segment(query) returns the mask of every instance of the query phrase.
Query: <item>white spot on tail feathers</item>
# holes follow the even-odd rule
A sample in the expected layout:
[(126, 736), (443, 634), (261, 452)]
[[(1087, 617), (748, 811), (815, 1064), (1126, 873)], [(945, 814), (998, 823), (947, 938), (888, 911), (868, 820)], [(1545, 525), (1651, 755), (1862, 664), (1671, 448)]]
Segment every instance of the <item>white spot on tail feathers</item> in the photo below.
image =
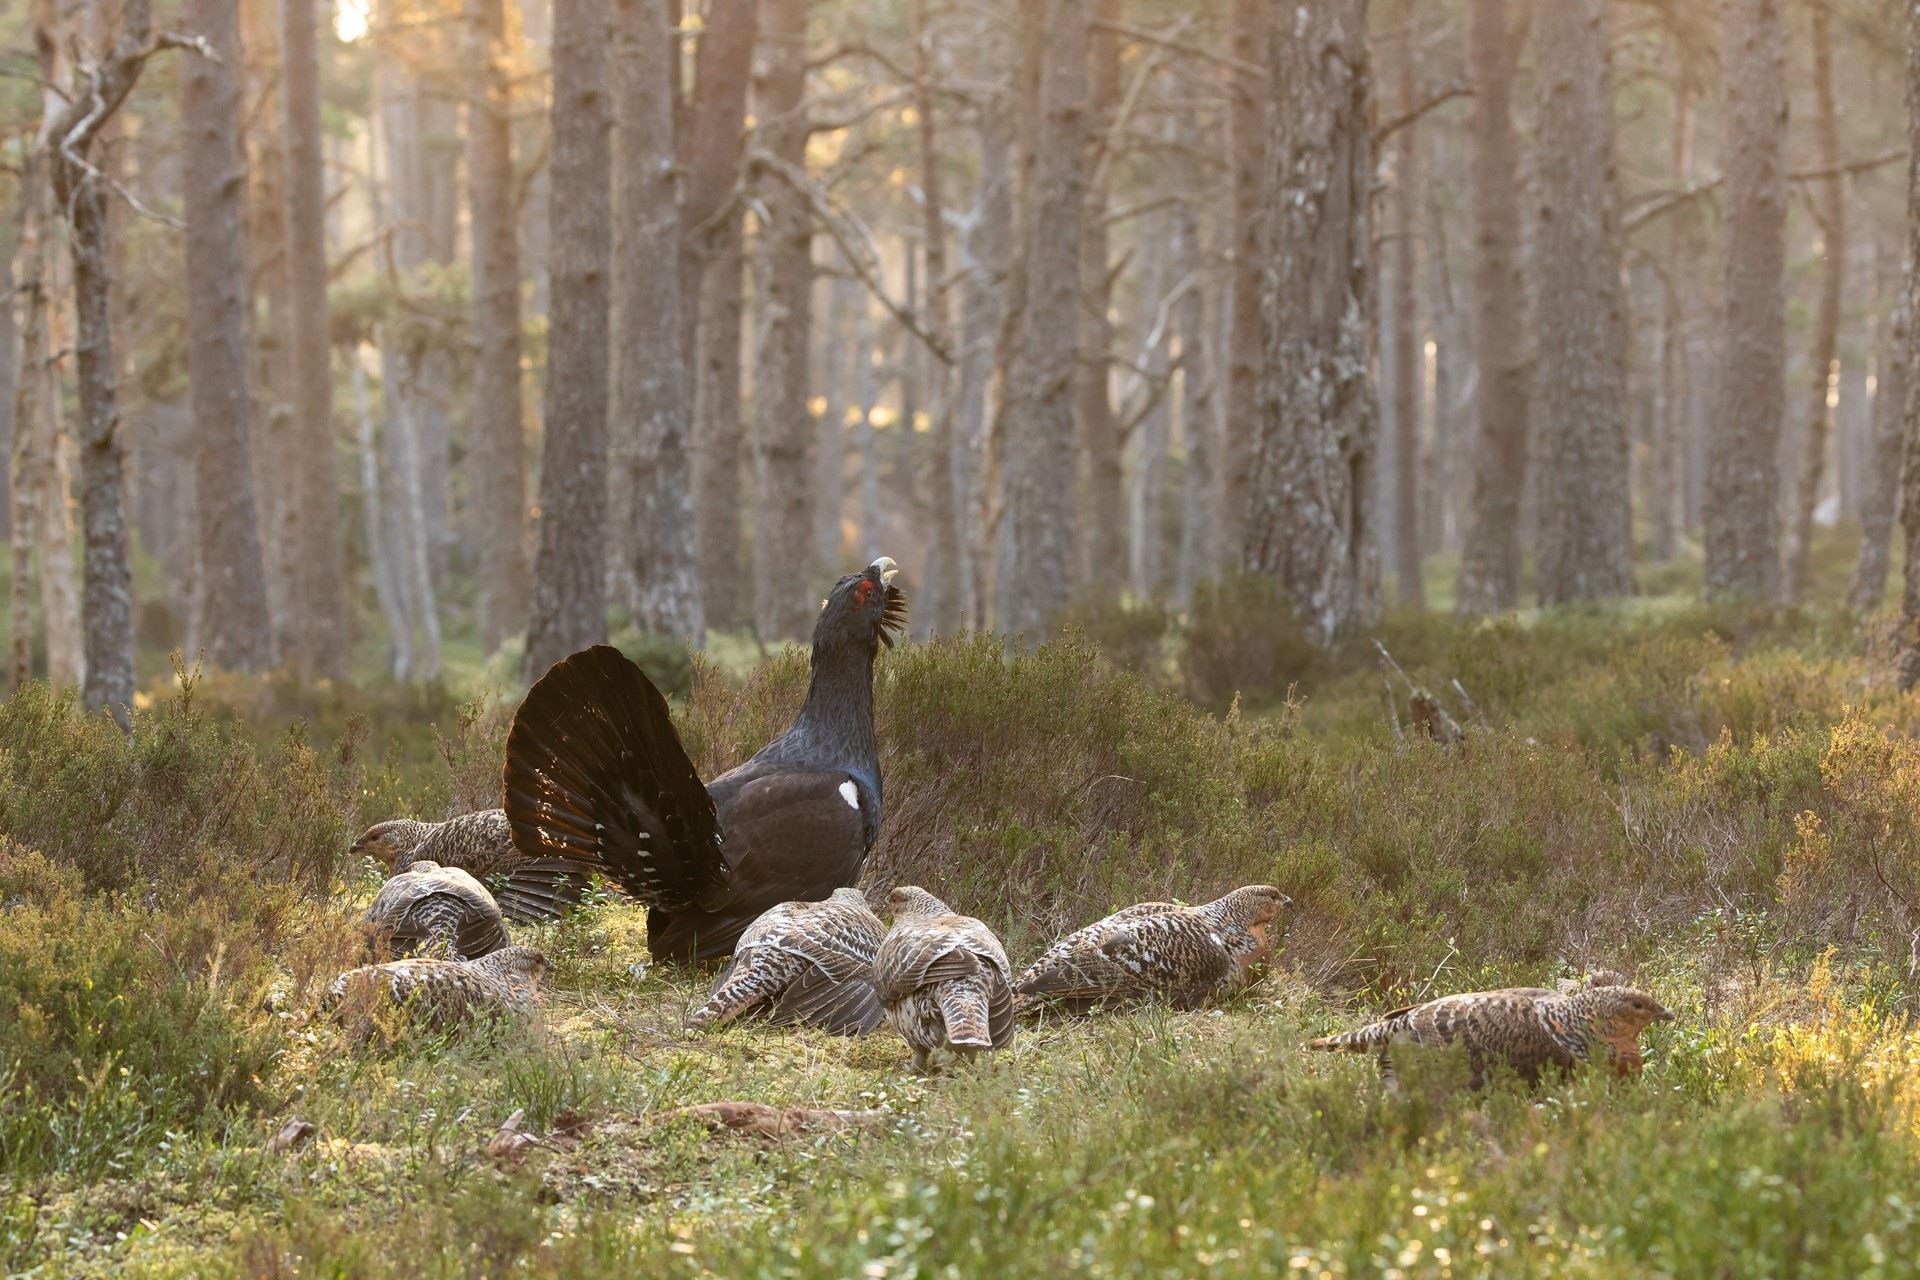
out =
[(859, 801), (857, 787), (852, 780), (842, 781), (838, 788), (839, 793), (849, 806), (857, 810), (859, 809)]

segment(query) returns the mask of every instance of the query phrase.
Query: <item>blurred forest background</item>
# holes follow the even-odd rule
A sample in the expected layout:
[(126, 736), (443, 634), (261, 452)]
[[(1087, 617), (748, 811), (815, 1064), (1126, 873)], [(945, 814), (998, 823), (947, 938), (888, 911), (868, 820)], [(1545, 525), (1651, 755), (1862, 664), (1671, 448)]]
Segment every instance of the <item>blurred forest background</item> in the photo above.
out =
[(1307, 646), (1332, 644), (1391, 609), (1480, 615), (1593, 597), (1710, 592), (1876, 607), (1886, 584), (1907, 426), (1905, 13), (1891, 0), (1310, 0), (25, 0), (0, 19), (0, 507), (11, 677), (84, 681), (88, 705), (125, 707), (177, 649), (221, 669), (424, 682), (488, 671), (509, 682), (612, 632), (744, 651), (803, 636), (832, 576), (885, 551), (906, 568), (916, 633), (1043, 632), (1071, 605), (1087, 617), (1174, 616), (1225, 591), (1274, 595)]

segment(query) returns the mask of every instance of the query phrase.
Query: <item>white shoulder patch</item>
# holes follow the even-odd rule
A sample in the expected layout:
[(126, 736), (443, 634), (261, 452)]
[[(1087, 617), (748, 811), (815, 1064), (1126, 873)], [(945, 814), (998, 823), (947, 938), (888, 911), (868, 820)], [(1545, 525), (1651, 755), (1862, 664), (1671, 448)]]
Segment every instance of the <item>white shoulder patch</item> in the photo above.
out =
[(849, 806), (857, 810), (859, 809), (859, 800), (858, 791), (855, 783), (851, 779), (841, 782), (838, 788), (839, 793)]

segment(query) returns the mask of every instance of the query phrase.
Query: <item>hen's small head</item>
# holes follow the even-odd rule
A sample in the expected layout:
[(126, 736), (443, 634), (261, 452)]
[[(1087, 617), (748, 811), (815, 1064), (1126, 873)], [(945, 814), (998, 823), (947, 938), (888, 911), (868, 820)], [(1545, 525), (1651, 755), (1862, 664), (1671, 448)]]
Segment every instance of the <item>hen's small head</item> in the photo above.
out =
[(353, 855), (372, 857), (388, 868), (393, 868), (398, 860), (417, 846), (424, 833), (426, 824), (413, 820), (397, 819), (378, 823), (366, 830), (352, 845), (350, 851)]
[(892, 913), (896, 919), (940, 916), (953, 913), (947, 904), (919, 886), (898, 886), (889, 893), (889, 905)]
[(1614, 1036), (1629, 1040), (1636, 1038), (1646, 1027), (1655, 1022), (1673, 1022), (1673, 1014), (1647, 993), (1631, 987), (1608, 985), (1588, 988), (1586, 994), (1597, 1020), (1603, 1023)]
[(860, 572), (842, 577), (823, 600), (813, 639), (815, 652), (856, 645), (874, 653), (883, 645), (891, 647), (905, 627), (907, 616), (907, 596), (895, 583), (899, 570), (893, 559), (882, 555)]

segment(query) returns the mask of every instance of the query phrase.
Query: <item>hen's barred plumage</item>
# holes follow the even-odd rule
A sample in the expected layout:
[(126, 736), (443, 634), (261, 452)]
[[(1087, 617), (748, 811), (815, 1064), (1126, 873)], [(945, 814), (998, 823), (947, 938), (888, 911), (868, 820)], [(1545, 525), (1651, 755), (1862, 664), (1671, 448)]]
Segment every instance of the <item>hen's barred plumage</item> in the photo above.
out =
[(1013, 1040), (1016, 1024), (1010, 965), (1001, 942), (982, 921), (958, 914), (922, 888), (907, 886), (894, 889), (889, 898), (895, 921), (874, 956), (873, 985), (887, 1019), (912, 1049), (915, 1070), (926, 1072), (933, 1050), (944, 1047), (966, 1056), (984, 1049), (1001, 1049)]
[(1483, 1084), (1490, 1069), (1503, 1064), (1531, 1083), (1546, 1069), (1565, 1070), (1598, 1055), (1619, 1075), (1637, 1075), (1643, 1065), (1637, 1037), (1650, 1023), (1672, 1021), (1672, 1015), (1648, 994), (1622, 985), (1590, 985), (1565, 994), (1540, 988), (1516, 988), (1456, 995), (1396, 1010), (1375, 1022), (1352, 1031), (1311, 1041), (1310, 1049), (1375, 1053), (1388, 1068), (1391, 1046), (1404, 1043), (1438, 1048), (1459, 1043), (1466, 1051), (1475, 1087)]
[(338, 976), (329, 986), (320, 1007), (322, 1013), (336, 1013), (355, 1001), (367, 1001), (361, 1011), (369, 1014), (386, 1001), (402, 1010), (409, 1024), (444, 1030), (481, 1018), (526, 1016), (538, 1008), (538, 985), (547, 970), (547, 961), (540, 952), (514, 945), (473, 960), (411, 958), (355, 968)]
[(1249, 885), (1197, 908), (1156, 901), (1130, 906), (1057, 941), (1018, 977), (1014, 985), (1022, 1008), (1045, 1002), (1080, 1011), (1108, 1003), (1124, 1003), (1158, 996), (1183, 1009), (1196, 1008), (1245, 981), (1271, 953), (1270, 923), (1290, 900), (1270, 885)]
[(489, 891), (467, 871), (426, 860), (415, 860), (381, 887), (369, 908), (366, 916), (370, 945), (382, 958), (411, 956), (417, 953), (458, 960), (478, 958), (511, 945), (501, 910)]
[(398, 818), (373, 825), (354, 842), (351, 852), (375, 858), (397, 874), (420, 862), (460, 868), (488, 885), (503, 914), (518, 923), (538, 923), (558, 919), (579, 900), (590, 881), (592, 869), (579, 862), (544, 855), (530, 856), (516, 848), (505, 810), (493, 809), (466, 813), (438, 823)]
[(741, 936), (729, 966), (716, 983), (705, 1003), (688, 1018), (696, 1026), (720, 1026), (750, 1012), (764, 1011), (774, 1024), (806, 1023), (838, 1034), (863, 1035), (875, 1029), (883, 1015), (873, 984), (873, 960), (887, 930), (858, 889), (841, 888), (824, 902), (784, 903), (762, 914)]

